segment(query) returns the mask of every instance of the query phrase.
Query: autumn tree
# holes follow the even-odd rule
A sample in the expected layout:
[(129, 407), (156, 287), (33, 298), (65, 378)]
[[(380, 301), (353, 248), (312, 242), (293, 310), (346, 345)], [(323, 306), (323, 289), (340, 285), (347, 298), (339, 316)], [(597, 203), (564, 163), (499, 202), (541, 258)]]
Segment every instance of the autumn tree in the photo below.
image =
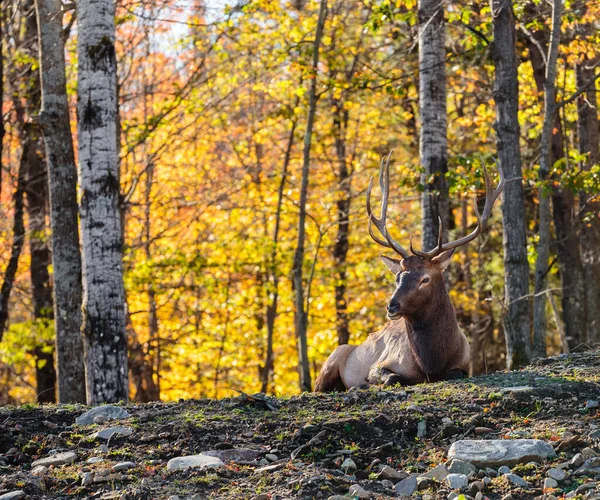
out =
[(71, 132), (66, 85), (66, 75), (63, 34), (63, 11), (60, 2), (53, 0), (36, 0), (38, 26), (41, 85), (41, 101), (40, 120), (46, 151), (48, 178), (48, 191), (50, 196), (50, 217), (52, 232), (52, 258), (54, 281), (54, 323), (56, 339), (58, 382), (58, 398), (61, 403), (82, 402), (86, 401), (85, 386), (82, 382), (85, 378), (83, 362), (83, 342), (80, 334), (82, 293), (77, 198), (77, 176)]
[(494, 40), (492, 46), (492, 57), (495, 67), (494, 95), (497, 111), (495, 127), (497, 136), (496, 143), (500, 165), (509, 181), (505, 187), (502, 201), (505, 292), (505, 300), (506, 314), (504, 318), (504, 328), (507, 351), (507, 368), (512, 369), (528, 364), (530, 357), (529, 287), (529, 268), (527, 249), (525, 199), (523, 187), (520, 145), (520, 127), (518, 117), (518, 64), (515, 46), (515, 23), (512, 0), (498, 0), (490, 3), (493, 22)]
[(446, 82), (446, 66), (444, 4), (438, 0), (419, 0), (418, 5), (419, 41), (419, 101), (420, 123), (420, 157), (423, 170), (421, 183), (424, 187), (422, 198), (422, 249), (429, 250), (436, 246), (438, 239), (438, 221), (441, 220), (446, 241), (450, 218), (450, 211), (447, 182), (445, 176), (448, 170)]
[(117, 144), (117, 84), (115, 44), (114, 3), (108, 0), (97, 1), (84, 0), (77, 2), (78, 36), (78, 136), (81, 226), (82, 233), (83, 323), (87, 396), (87, 403), (91, 405), (128, 400), (128, 380), (125, 301), (122, 259), (122, 237), (119, 207), (119, 168)]

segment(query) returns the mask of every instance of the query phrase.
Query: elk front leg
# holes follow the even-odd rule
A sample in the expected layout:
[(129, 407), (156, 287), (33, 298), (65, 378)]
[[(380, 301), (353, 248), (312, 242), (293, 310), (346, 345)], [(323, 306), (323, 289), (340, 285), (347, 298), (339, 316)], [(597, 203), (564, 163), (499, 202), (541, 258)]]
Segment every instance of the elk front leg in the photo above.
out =
[(401, 385), (406, 385), (406, 380), (402, 376), (387, 369), (379, 366), (374, 366), (369, 373), (368, 382), (372, 385), (377, 385), (392, 386), (400, 384)]

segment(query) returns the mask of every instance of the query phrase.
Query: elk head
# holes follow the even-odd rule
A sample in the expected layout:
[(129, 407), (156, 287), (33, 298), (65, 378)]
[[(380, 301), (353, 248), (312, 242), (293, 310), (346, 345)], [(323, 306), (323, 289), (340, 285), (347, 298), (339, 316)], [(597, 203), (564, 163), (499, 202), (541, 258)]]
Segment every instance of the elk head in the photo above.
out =
[[(498, 165), (500, 181), (497, 187), (493, 189), (490, 177), (485, 165), (483, 165), (486, 193), (484, 209), (481, 215), (475, 202), (475, 211), (478, 221), (476, 228), (469, 234), (452, 242), (443, 243), (442, 237), (443, 233), (441, 219), (439, 219), (439, 234), (437, 247), (429, 251), (422, 251), (415, 249), (410, 240), (410, 254), (392, 238), (388, 231), (386, 222), (389, 193), (389, 171), (390, 153), (380, 167), (379, 182), (382, 193), (381, 214), (378, 218), (372, 212), (370, 198), (372, 187), (372, 178), (367, 189), (367, 213), (369, 217), (369, 235), (381, 246), (391, 249), (403, 258), (395, 259), (382, 255), (381, 259), (396, 278), (396, 288), (387, 306), (388, 319), (395, 320), (403, 316), (417, 320), (431, 309), (438, 309), (439, 301), (448, 299), (442, 274), (450, 261), (455, 249), (470, 242), (478, 236), (485, 227), (491, 213), (492, 207), (504, 188), (505, 180), (502, 168)], [(378, 230), (380, 236), (375, 234), (373, 226)]]

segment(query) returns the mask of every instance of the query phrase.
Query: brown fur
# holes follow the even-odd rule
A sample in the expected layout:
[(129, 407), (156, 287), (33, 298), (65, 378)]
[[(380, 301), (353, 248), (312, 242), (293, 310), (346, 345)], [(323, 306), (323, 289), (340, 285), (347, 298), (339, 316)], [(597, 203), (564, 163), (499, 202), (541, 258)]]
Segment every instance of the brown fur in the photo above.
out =
[(455, 312), (445, 287), (442, 273), (449, 261), (453, 251), (448, 251), (430, 260), (415, 256), (400, 260), (384, 258), (384, 262), (396, 276), (397, 287), (388, 305), (388, 310), (397, 311), (390, 322), (381, 330), (370, 335), (365, 342), (357, 346), (339, 346), (325, 363), (317, 380), (315, 390), (321, 392), (347, 389), (353, 387), (380, 383), (386, 380), (380, 374), (397, 375), (388, 379), (395, 383), (399, 380), (406, 385), (441, 380), (459, 371), (468, 372), (470, 353), (469, 345), (457, 322)]

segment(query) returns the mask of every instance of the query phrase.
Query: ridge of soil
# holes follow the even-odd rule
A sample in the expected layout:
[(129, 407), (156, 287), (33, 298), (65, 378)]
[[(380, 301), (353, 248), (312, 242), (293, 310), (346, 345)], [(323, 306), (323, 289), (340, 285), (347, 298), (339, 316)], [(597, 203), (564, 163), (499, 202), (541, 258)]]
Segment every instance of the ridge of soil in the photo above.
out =
[[(544, 493), (542, 484), (549, 468), (568, 461), (585, 447), (600, 454), (600, 413), (596, 404), (600, 399), (600, 350), (543, 359), (520, 371), (496, 373), (463, 380), (407, 387), (377, 388), (330, 394), (305, 394), (284, 398), (241, 396), (219, 400), (203, 399), (164, 403), (132, 404), (123, 407), (132, 415), (128, 419), (84, 426), (75, 425), (75, 418), (88, 409), (80, 405), (29, 405), (0, 408), (0, 494), (22, 489), (31, 499), (54, 498), (150, 499), (185, 498), (262, 499), (327, 498), (334, 495), (347, 495), (351, 485), (358, 484), (374, 498), (398, 498), (390, 486), (376, 477), (381, 464), (409, 473), (424, 473), (447, 460), (447, 450), (458, 439), (496, 439), (537, 438), (553, 444), (558, 456), (552, 463), (520, 465), (512, 469), (532, 485), (530, 489), (519, 488), (502, 477), (493, 477), (482, 493), (491, 500), (506, 498), (518, 499), (551, 498), (550, 494), (575, 498), (600, 498), (600, 490), (593, 484), (600, 476), (571, 474), (556, 490)], [(259, 459), (230, 463), (222, 469), (167, 471), (166, 464), (171, 458), (230, 448), (260, 451)], [(32, 474), (32, 461), (48, 456), (53, 450), (77, 452), (78, 458), (73, 464), (52, 467), (40, 476)], [(411, 498), (446, 498), (452, 493), (446, 486), (433, 481), (426, 490), (416, 491)], [(132, 427), (132, 435), (103, 441), (92, 435), (99, 430), (116, 426)], [(340, 468), (346, 458), (351, 458), (358, 470), (345, 474)], [(112, 468), (116, 463), (134, 461), (135, 467), (117, 473)], [(96, 481), (82, 485), (82, 474), (93, 471)], [(97, 463), (87, 463), (94, 456)]]

